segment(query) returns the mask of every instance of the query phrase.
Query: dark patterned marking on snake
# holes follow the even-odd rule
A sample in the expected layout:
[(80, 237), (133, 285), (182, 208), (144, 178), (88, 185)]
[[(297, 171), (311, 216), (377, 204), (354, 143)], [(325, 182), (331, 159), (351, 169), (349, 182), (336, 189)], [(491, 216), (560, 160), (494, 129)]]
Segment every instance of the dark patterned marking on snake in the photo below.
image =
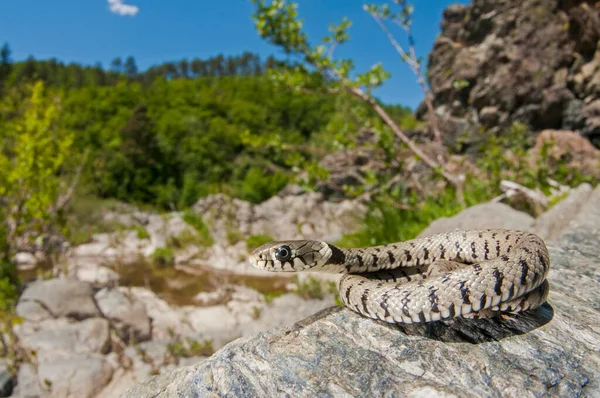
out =
[(499, 257), (501, 258), (501, 260), (505, 262), (509, 261), (509, 257), (507, 255), (503, 255)]
[(429, 300), (432, 305), (431, 307), (431, 311), (438, 312), (440, 312), (438, 306), (439, 298), (436, 293), (438, 289), (431, 289), (429, 292)]
[(524, 259), (519, 260), (519, 264), (521, 268), (521, 276), (520, 281), (522, 285), (526, 285), (525, 284), (527, 280), (527, 276), (529, 269), (529, 267), (527, 263)]
[(361, 296), (361, 300), (363, 308), (364, 313), (368, 315), (370, 315), (370, 313), (367, 306), (368, 304), (368, 296), (370, 291), (367, 289), (365, 289), (362, 294)]
[(418, 315), (420, 322), (424, 323), (428, 321), (427, 320), (425, 316), (423, 311), (420, 311), (418, 314)]
[(387, 291), (383, 294), (382, 299), (380, 305), (381, 307), (384, 311), (384, 317), (386, 318), (390, 316), (390, 313), (388, 307), (388, 301), (390, 297), (389, 292)]
[(395, 262), (395, 258), (392, 252), (388, 250), (387, 253), (389, 261), (389, 263), (393, 265)]
[(429, 258), (429, 250), (427, 248), (423, 248), (424, 255), (423, 258), (424, 260), (428, 260)]
[(547, 269), (548, 267), (548, 265), (545, 258), (539, 250), (537, 251), (538, 259), (542, 265), (544, 269)]
[(412, 260), (412, 256), (409, 250), (405, 250), (404, 252), (406, 259), (406, 260), (404, 261), (409, 262)]
[(446, 249), (444, 245), (442, 244), (439, 245), (440, 255), (440, 259), (445, 259), (446, 253)]
[(455, 316), (455, 306), (453, 301), (449, 306), (448, 309), (449, 313), (449, 317), (451, 317), (451, 318)]
[(378, 260), (378, 256), (374, 254), (372, 254), (373, 263), (372, 266), (375, 267), (377, 266)]
[(480, 308), (484, 308), (485, 306), (485, 302), (486, 304), (487, 297), (485, 293), (483, 293), (481, 298), (480, 301)]
[(497, 295), (501, 296), (502, 294), (502, 285), (504, 278), (504, 274), (497, 268), (495, 268), (492, 275), (495, 277), (495, 281), (494, 290)]
[(470, 305), (471, 305), (470, 298), (470, 290), (468, 286), (465, 286), (467, 281), (461, 281), (459, 289), (461, 293), (462, 301), (463, 299), (463, 304)]
[(357, 255), (357, 259), (359, 263), (359, 267), (362, 268), (364, 267), (364, 264), (363, 259), (361, 254)]
[(485, 240), (484, 247), (484, 260), (487, 260), (489, 257), (489, 244), (488, 240)]
[(472, 258), (477, 259), (476, 248), (475, 241), (472, 241), (471, 244), (471, 254)]

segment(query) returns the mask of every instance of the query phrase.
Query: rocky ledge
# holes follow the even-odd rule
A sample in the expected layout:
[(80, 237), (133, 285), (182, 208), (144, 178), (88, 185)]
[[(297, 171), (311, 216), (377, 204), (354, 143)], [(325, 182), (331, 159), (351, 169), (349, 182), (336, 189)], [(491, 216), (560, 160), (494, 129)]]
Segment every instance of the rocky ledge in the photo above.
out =
[[(539, 309), (521, 315), (485, 320), (455, 320), (408, 326), (390, 325), (372, 321), (340, 307), (329, 308), (293, 325), (277, 328), (232, 342), (203, 362), (146, 380), (126, 392), (124, 397), (191, 396), (436, 396), (450, 397), (481, 396), (597, 396), (600, 392), (600, 293), (597, 288), (600, 280), (600, 187), (591, 192), (588, 187), (575, 192), (576, 197), (564, 201), (551, 210), (552, 214), (537, 220), (539, 225), (553, 232), (548, 237), (552, 266), (549, 276), (551, 291), (548, 302)], [(436, 231), (474, 224), (487, 228), (486, 218), (467, 210), (442, 225), (438, 223)], [(532, 230), (536, 227), (525, 218), (522, 228)], [(497, 212), (493, 217), (497, 222), (503, 221)], [(430, 228), (425, 234), (435, 232)]]

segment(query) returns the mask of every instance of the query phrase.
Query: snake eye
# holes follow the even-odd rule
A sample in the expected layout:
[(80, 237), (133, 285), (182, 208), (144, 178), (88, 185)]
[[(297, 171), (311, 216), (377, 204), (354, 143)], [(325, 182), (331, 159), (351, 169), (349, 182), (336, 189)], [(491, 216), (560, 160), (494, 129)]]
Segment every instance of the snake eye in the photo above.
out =
[(289, 260), (291, 256), (291, 250), (289, 246), (285, 245), (284, 245), (282, 246), (281, 246), (276, 250), (275, 255), (276, 259), (283, 262)]

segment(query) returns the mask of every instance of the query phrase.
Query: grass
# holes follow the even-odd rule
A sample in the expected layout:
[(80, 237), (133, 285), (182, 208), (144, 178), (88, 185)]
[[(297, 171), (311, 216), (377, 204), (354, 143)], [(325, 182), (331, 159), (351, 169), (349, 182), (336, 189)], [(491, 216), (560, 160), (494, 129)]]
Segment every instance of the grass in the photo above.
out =
[(189, 225), (193, 227), (198, 234), (198, 238), (196, 239), (194, 243), (206, 247), (214, 245), (214, 240), (208, 228), (199, 214), (193, 212), (188, 210), (183, 213), (182, 217), (185, 222)]
[(190, 338), (186, 338), (184, 339), (178, 339), (172, 342), (167, 345), (167, 349), (169, 353), (176, 357), (211, 356), (214, 352), (212, 340), (208, 339), (202, 340), (197, 340)]
[(170, 248), (158, 248), (151, 254), (151, 259), (153, 264), (160, 267), (164, 267), (173, 266), (175, 262), (175, 258), (173, 250)]
[(280, 290), (273, 290), (275, 291), (270, 291), (265, 293), (264, 296), (265, 302), (268, 304), (272, 303), (274, 299), (281, 296), (287, 292)]
[(121, 212), (124, 213), (126, 208), (123, 204), (115, 200), (109, 199), (102, 199), (91, 196), (80, 196), (74, 198), (65, 216), (66, 226), (66, 235), (68, 240), (74, 245), (78, 245), (90, 242), (94, 234), (103, 233), (110, 233), (126, 229), (125, 226), (116, 221), (109, 221), (105, 220), (105, 213), (109, 211)]
[(325, 289), (322, 281), (312, 277), (308, 277), (305, 282), (300, 282), (296, 277), (296, 283), (297, 287), (293, 292), (299, 296), (307, 300), (312, 299), (318, 299), (320, 300), (324, 298), (326, 294), (326, 289)]
[(246, 244), (249, 251), (253, 250), (264, 244), (274, 240), (274, 239), (271, 235), (265, 234), (260, 234), (256, 235), (252, 235), (250, 236), (246, 239)]
[(150, 235), (145, 227), (141, 226), (136, 226), (133, 228), (135, 232), (136, 230), (137, 238), (141, 240), (150, 238)]

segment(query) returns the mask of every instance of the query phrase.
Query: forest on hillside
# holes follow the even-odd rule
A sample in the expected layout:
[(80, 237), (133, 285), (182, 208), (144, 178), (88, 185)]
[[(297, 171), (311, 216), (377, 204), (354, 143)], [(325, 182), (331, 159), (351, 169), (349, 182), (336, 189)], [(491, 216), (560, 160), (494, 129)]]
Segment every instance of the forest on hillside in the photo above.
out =
[[(1, 89), (0, 128), (4, 137), (11, 135), (3, 122), (19, 118), (23, 113), (34, 82), (44, 82), (44, 96), (59, 104), (53, 125), (58, 131), (73, 133), (73, 143), (70, 150), (71, 163), (85, 162), (80, 190), (104, 198), (113, 198), (132, 203), (143, 203), (166, 209), (184, 208), (208, 193), (225, 192), (252, 202), (262, 201), (276, 193), (293, 178), (292, 168), (307, 160), (318, 158), (327, 148), (322, 145), (323, 135), (330, 135), (329, 144), (342, 133), (348, 132), (347, 141), (360, 127), (352, 116), (362, 104), (346, 95), (304, 94), (276, 85), (266, 77), (266, 70), (283, 67), (285, 63), (271, 58), (261, 61), (257, 55), (249, 53), (227, 57), (219, 56), (205, 60), (194, 59), (154, 66), (143, 72), (138, 71), (133, 58), (115, 59), (108, 71), (99, 66), (92, 67), (30, 58), (23, 62), (11, 62), (9, 46), (5, 43), (0, 55), (0, 85)], [(401, 106), (388, 106), (389, 111), (399, 120), (412, 117), (410, 110)], [(316, 73), (312, 84), (316, 86), (325, 84)]]

